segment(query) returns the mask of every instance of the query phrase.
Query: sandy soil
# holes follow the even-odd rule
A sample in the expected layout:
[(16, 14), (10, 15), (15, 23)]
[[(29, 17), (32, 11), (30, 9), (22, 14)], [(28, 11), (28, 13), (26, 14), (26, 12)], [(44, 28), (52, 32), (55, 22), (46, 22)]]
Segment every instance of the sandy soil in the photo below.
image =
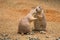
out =
[[(36, 37), (37, 37), (41, 40), (56, 40), (56, 38), (60, 37), (60, 7), (59, 3), (60, 5), (59, 0), (0, 0), (0, 38), (1, 40), (4, 39), (5, 36), (12, 40), (29, 40), (29, 37), (33, 37), (31, 38)], [(34, 7), (38, 6), (39, 4), (44, 10), (46, 15), (47, 25), (46, 30), (47, 30), (46, 34), (41, 34), (38, 32), (36, 32), (32, 35), (26, 35), (22, 36), (19, 34), (17, 34), (18, 26), (19, 20), (28, 14), (29, 11)]]

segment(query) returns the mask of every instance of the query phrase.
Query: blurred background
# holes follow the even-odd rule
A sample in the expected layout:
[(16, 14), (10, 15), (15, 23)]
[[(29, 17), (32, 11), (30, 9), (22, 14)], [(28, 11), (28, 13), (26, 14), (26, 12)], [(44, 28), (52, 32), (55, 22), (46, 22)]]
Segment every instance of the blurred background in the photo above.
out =
[[(11, 38), (13, 37), (13, 38), (16, 38), (21, 36), (18, 36), (17, 31), (18, 30), (18, 23), (19, 23), (19, 21), (22, 18), (27, 15), (32, 8), (32, 7), (41, 6), (45, 12), (45, 15), (46, 15), (46, 20), (47, 20), (47, 35), (51, 35), (52, 36), (52, 38), (54, 37), (59, 37), (60, 36), (60, 31), (59, 30), (60, 30), (60, 0), (0, 0), (0, 33), (7, 33), (7, 34), (10, 34)], [(36, 34), (38, 34), (39, 37), (41, 37), (42, 40), (45, 40), (45, 36), (46, 36), (46, 34), (42, 36), (42, 34), (39, 34), (39, 33), (35, 33), (35, 36), (38, 36)], [(52, 40), (51, 38), (49, 40)], [(13, 35), (13, 34), (15, 34)], [(34, 36), (34, 35), (33, 36)], [(47, 40), (48, 40), (48, 39)]]

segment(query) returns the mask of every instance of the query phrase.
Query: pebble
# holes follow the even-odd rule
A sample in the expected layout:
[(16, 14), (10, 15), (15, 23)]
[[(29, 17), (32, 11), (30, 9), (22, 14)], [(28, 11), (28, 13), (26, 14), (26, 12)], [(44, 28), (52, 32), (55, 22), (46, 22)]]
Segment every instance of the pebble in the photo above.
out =
[(40, 31), (40, 34), (46, 34), (46, 32), (44, 31)]
[(40, 40), (40, 39), (36, 37), (34, 38), (30, 38), (29, 36), (29, 40)]
[(2, 40), (10, 40), (12, 39), (8, 37), (4, 37), (4, 39)]
[(33, 32), (29, 33), (26, 34), (28, 35), (33, 35), (35, 33)]
[(46, 38), (51, 38), (51, 36), (49, 35), (47, 35)]
[(3, 37), (7, 37), (9, 35), (7, 34), (2, 34)]

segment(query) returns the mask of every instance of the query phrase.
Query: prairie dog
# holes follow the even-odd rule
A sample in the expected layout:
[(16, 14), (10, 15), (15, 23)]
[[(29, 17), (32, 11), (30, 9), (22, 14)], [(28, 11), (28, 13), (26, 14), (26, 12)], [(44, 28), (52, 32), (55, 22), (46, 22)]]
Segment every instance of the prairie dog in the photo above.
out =
[(30, 25), (32, 21), (36, 20), (38, 18), (34, 18), (33, 15), (37, 13), (36, 9), (34, 9), (30, 11), (25, 17), (20, 20), (18, 28), (18, 33), (25, 34), (23, 33), (28, 33), (32, 32), (33, 29), (32, 28)]
[(40, 31), (46, 31), (46, 20), (45, 16), (44, 11), (40, 6), (38, 6), (35, 8), (39, 10), (36, 11), (38, 11), (34, 17), (38, 19), (34, 21), (34, 24), (35, 30)]

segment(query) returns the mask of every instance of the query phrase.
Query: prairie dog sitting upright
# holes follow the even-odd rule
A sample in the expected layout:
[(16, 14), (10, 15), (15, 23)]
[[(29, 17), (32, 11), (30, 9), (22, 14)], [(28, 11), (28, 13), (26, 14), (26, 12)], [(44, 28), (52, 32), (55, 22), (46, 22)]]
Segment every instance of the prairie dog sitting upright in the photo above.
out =
[(30, 25), (32, 21), (36, 20), (38, 18), (34, 18), (33, 15), (37, 13), (36, 9), (34, 9), (30, 11), (25, 17), (20, 20), (18, 28), (18, 33), (25, 34), (23, 33), (28, 33), (32, 32), (33, 29), (32, 28)]
[(36, 18), (38, 19), (34, 21), (34, 24), (35, 30), (40, 31), (46, 31), (46, 20), (45, 16), (44, 11), (40, 6), (37, 6), (36, 9), (38, 9), (37, 12), (37, 14), (33, 16)]

